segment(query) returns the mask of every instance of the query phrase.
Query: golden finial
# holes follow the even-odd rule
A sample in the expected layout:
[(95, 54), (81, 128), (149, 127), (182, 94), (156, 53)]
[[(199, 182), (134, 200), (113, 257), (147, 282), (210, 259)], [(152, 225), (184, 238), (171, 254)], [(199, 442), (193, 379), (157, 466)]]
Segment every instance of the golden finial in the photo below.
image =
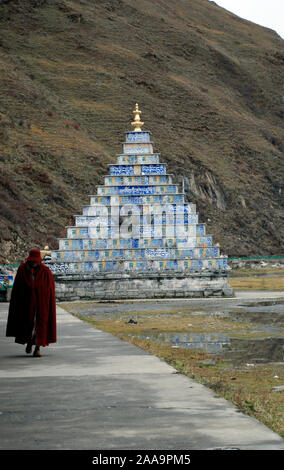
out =
[(136, 102), (135, 110), (133, 112), (134, 116), (134, 120), (131, 124), (133, 127), (134, 125), (134, 132), (141, 132), (141, 125), (142, 127), (144, 123), (140, 121), (140, 117), (141, 111), (140, 111), (137, 103)]
[(49, 250), (49, 246), (46, 245), (43, 250), (40, 250), (42, 258), (43, 258), (43, 260), (46, 255), (50, 255), (51, 253), (50, 248)]

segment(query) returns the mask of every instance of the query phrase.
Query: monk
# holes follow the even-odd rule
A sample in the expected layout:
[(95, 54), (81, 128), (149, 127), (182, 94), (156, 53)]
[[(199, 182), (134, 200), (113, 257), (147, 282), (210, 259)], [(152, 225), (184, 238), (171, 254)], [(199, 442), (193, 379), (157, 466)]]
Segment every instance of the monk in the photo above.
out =
[(41, 357), (41, 353), (40, 348), (56, 342), (56, 310), (55, 287), (54, 279), (50, 270), (46, 265), (42, 264), (42, 260), (40, 250), (36, 249), (31, 249), (24, 263), (19, 266), (14, 282), (12, 290), (7, 323), (6, 336), (11, 337), (15, 337), (15, 342), (21, 344), (27, 344), (26, 349), (26, 353), (31, 353), (33, 345), (35, 346), (33, 357)]

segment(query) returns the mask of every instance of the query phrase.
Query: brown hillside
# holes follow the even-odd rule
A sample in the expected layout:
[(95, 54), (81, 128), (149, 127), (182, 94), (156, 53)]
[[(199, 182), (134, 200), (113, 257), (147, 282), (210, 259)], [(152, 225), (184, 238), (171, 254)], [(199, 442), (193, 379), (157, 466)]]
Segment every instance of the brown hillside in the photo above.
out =
[(184, 176), (189, 200), (196, 202), (201, 221), (207, 222), (207, 231), (228, 255), (268, 255), (283, 254), (283, 221), (284, 87), (284, 42), (275, 32), (241, 19), (206, 0), (72, 0), (0, 0), (0, 258), (0, 262), (20, 261), (31, 246), (57, 248), (57, 237), (65, 236), (65, 226), (72, 223), (72, 215), (81, 213), (82, 209), (108, 172), (108, 164), (116, 160), (125, 131), (129, 130), (135, 101), (139, 103), (146, 130), (151, 130), (156, 152), (161, 151), (161, 161), (168, 162), (168, 171), (175, 174), (178, 182)]

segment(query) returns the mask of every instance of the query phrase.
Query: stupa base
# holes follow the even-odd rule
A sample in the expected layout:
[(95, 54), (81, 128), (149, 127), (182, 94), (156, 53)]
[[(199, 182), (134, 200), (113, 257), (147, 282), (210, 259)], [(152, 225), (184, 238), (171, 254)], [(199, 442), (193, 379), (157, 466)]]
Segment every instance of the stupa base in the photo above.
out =
[(54, 275), (56, 287), (56, 295), (57, 301), (92, 300), (103, 300), (140, 299), (175, 298), (197, 298), (220, 297), (233, 297), (234, 293), (227, 281), (228, 271), (215, 271), (217, 272), (169, 273), (159, 273), (155, 272), (139, 273), (116, 273), (94, 274), (96, 273), (84, 274)]

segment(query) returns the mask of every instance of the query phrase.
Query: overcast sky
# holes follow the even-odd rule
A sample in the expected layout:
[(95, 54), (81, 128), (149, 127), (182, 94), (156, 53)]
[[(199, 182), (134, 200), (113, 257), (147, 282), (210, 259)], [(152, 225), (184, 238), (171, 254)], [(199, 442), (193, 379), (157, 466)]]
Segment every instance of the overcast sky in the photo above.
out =
[(276, 31), (284, 40), (284, 0), (214, 0), (218, 5), (226, 9), (243, 18), (263, 26), (265, 26)]

